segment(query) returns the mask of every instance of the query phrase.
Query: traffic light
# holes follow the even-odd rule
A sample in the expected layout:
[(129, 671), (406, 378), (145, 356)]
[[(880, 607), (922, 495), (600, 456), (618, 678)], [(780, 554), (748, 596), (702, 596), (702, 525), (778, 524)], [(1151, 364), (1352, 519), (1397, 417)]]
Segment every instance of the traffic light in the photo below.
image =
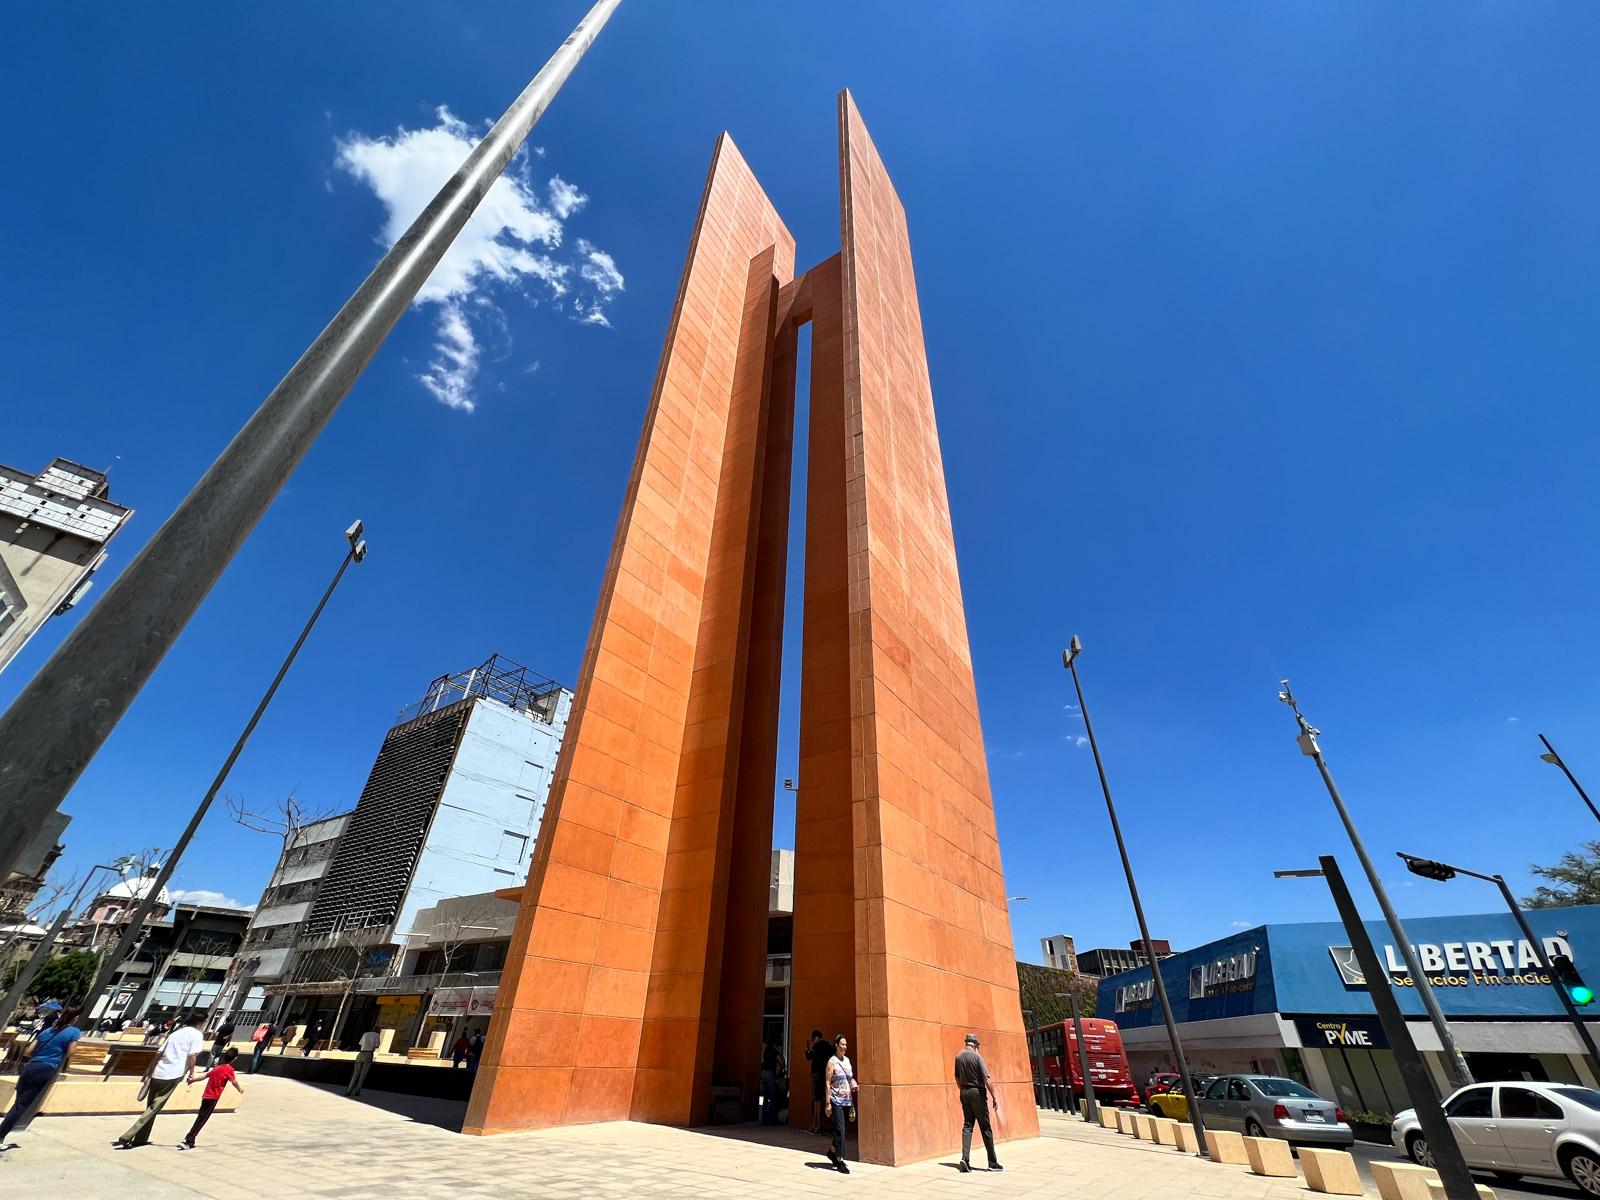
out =
[(1446, 864), (1432, 860), (1401, 854), (1409, 871), (1419, 876), (1439, 881), (1447, 881), (1453, 879), (1457, 873), (1456, 869)]
[(1557, 982), (1562, 988), (1575, 1006), (1582, 1007), (1592, 1004), (1595, 999), (1595, 991), (1586, 984), (1569, 956), (1562, 954), (1552, 954), (1550, 958), (1551, 970)]

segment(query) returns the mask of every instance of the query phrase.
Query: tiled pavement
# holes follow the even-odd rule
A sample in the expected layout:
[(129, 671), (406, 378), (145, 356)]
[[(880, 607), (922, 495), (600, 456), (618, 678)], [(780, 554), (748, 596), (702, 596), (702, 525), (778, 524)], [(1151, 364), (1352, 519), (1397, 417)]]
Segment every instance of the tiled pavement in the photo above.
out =
[(189, 1119), (176, 1115), (158, 1120), (156, 1144), (133, 1151), (117, 1151), (108, 1144), (130, 1121), (125, 1117), (40, 1118), (0, 1160), (0, 1195), (141, 1200), (194, 1197), (228, 1200), (293, 1197), (339, 1197), (351, 1200), (513, 1200), (520, 1197), (680, 1197), (707, 1200), (758, 1197), (870, 1195), (1061, 1197), (1076, 1200), (1168, 1200), (1183, 1196), (1233, 1200), (1298, 1200), (1309, 1195), (1297, 1181), (1258, 1179), (1239, 1167), (1218, 1166), (1047, 1113), (1041, 1120), (1047, 1136), (1002, 1147), (1005, 1173), (960, 1175), (950, 1159), (895, 1169), (854, 1164), (848, 1178), (828, 1169), (821, 1153), (826, 1141), (790, 1131), (743, 1127), (725, 1134), (621, 1123), (484, 1138), (465, 1137), (442, 1127), (460, 1121), (463, 1105), (373, 1092), (354, 1102), (333, 1090), (262, 1075), (244, 1080), (248, 1093), (239, 1112), (212, 1118), (195, 1153), (175, 1149)]

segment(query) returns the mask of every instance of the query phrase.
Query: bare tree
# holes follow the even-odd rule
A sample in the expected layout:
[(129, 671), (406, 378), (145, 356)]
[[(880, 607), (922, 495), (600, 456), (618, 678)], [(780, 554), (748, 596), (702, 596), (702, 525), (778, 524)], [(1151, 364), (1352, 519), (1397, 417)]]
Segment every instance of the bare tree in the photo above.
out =
[[(476, 896), (472, 904), (451, 909), (446, 916), (436, 916), (431, 927), (430, 941), (436, 942), (440, 955), (440, 978), (452, 973), (458, 951), (469, 941), (482, 940), (484, 934), (499, 931), (496, 906)], [(426, 1025), (436, 987), (430, 985), (424, 989), (417, 1021), (410, 1040), (414, 1044), (419, 1040)]]
[(303, 829), (332, 815), (331, 809), (324, 808), (312, 809), (300, 801), (292, 789), (286, 796), (276, 801), (268, 809), (251, 809), (243, 799), (230, 796), (225, 797), (225, 803), (232, 819), (245, 828), (279, 837), (284, 851), (289, 849)]

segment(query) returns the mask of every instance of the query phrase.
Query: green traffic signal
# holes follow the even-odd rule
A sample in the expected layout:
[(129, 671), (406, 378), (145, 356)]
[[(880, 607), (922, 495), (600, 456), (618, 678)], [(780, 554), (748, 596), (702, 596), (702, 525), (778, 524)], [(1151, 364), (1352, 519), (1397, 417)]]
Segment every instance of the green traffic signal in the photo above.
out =
[(1583, 1007), (1592, 1004), (1595, 999), (1595, 991), (1585, 983), (1569, 956), (1561, 954), (1555, 954), (1550, 956), (1550, 966), (1556, 980), (1574, 1006)]

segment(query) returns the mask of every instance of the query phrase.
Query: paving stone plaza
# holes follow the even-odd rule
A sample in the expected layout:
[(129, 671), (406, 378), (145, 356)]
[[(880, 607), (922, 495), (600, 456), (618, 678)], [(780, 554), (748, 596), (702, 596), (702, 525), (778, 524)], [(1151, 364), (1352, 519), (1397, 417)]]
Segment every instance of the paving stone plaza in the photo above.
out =
[(263, 1197), (334, 1197), (381, 1200), (541, 1197), (677, 1197), (978, 1195), (1133, 1200), (1194, 1196), (1230, 1200), (1297, 1200), (1310, 1195), (1302, 1179), (1265, 1178), (1053, 1114), (1041, 1114), (1042, 1137), (1003, 1145), (1004, 1174), (957, 1173), (953, 1156), (898, 1168), (853, 1164), (849, 1177), (829, 1169), (822, 1155), (826, 1142), (786, 1128), (730, 1127), (727, 1133), (618, 1122), (481, 1138), (458, 1135), (463, 1105), (376, 1092), (348, 1100), (335, 1089), (261, 1075), (246, 1081), (248, 1094), (237, 1113), (219, 1115), (207, 1126), (197, 1151), (175, 1148), (190, 1119), (177, 1113), (159, 1120), (151, 1146), (129, 1152), (109, 1145), (128, 1123), (127, 1116), (40, 1118), (0, 1160), (0, 1195), (52, 1197), (116, 1196), (121, 1200), (164, 1200), (178, 1197), (247, 1200)]

